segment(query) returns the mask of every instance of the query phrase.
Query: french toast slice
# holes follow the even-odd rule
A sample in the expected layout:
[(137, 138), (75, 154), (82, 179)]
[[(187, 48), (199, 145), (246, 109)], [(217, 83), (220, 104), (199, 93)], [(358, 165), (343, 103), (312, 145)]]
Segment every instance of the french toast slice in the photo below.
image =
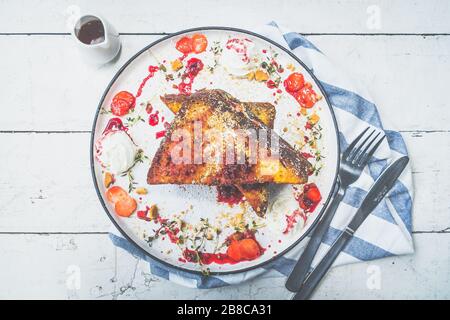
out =
[[(191, 95), (178, 111), (160, 146), (153, 159), (147, 177), (147, 183), (152, 184), (192, 184), (215, 185), (236, 185), (262, 183), (297, 184), (306, 183), (311, 169), (311, 164), (283, 139), (279, 137), (279, 158), (259, 157), (256, 163), (250, 163), (246, 157), (244, 163), (208, 162), (201, 158), (199, 163), (195, 152), (193, 157), (191, 147), (195, 148), (194, 133), (194, 124), (200, 124), (202, 133), (208, 133), (210, 129), (223, 134), (237, 130), (265, 130), (269, 136), (274, 133), (236, 100), (212, 90), (202, 90)], [(213, 139), (201, 142), (201, 149), (200, 158), (205, 153), (211, 153), (217, 157), (225, 159), (225, 151), (223, 145)], [(187, 146), (189, 153), (186, 159), (178, 157), (181, 151), (185, 151), (183, 146)], [(181, 132), (187, 133), (182, 139), (178, 136)], [(183, 147), (180, 151), (180, 142)], [(177, 137), (172, 136), (174, 133)]]
[[(250, 185), (236, 185), (235, 187), (239, 190), (256, 213), (260, 216), (264, 216), (268, 207), (269, 193), (269, 186), (266, 184), (252, 184)], [(276, 112), (275, 108), (271, 103), (259, 102), (240, 102), (263, 123), (267, 126), (273, 129)], [(190, 96), (179, 94), (168, 94), (170, 95), (161, 96), (161, 99), (172, 112), (176, 114), (182, 106), (182, 104), (188, 100)], [(225, 193), (225, 191), (221, 191), (222, 188), (226, 188), (229, 186), (217, 186), (219, 195)], [(224, 96), (228, 95), (225, 91), (218, 89), (213, 90)]]
[(268, 184), (243, 184), (241, 185), (236, 185), (237, 189), (244, 195), (246, 200), (250, 205), (253, 209), (257, 215), (263, 217), (267, 211), (269, 199), (269, 188)]
[[(276, 114), (276, 110), (274, 106), (270, 103), (264, 102), (241, 102), (224, 91), (220, 89), (215, 89), (211, 90), (201, 90), (196, 93), (200, 93), (206, 91), (213, 92), (220, 95), (225, 99), (234, 103), (239, 104), (246, 108), (248, 112), (252, 113), (256, 118), (269, 128), (273, 129)], [(182, 94), (169, 94), (159, 97), (175, 115), (181, 108), (183, 103), (189, 100), (191, 96), (186, 95)]]

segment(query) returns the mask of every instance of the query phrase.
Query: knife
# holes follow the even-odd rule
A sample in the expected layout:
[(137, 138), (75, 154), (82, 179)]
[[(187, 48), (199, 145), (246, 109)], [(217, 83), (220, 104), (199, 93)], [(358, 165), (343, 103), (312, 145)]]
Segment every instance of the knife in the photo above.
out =
[(332, 245), (324, 257), (312, 272), (308, 276), (298, 292), (293, 296), (292, 300), (303, 300), (308, 298), (312, 293), (320, 281), (327, 272), (340, 253), (345, 247), (350, 239), (352, 238), (354, 233), (368, 216), (377, 206), (394, 185), (406, 166), (409, 160), (407, 155), (396, 160), (386, 169), (382, 173), (377, 179), (365, 198), (351, 221), (343, 232)]

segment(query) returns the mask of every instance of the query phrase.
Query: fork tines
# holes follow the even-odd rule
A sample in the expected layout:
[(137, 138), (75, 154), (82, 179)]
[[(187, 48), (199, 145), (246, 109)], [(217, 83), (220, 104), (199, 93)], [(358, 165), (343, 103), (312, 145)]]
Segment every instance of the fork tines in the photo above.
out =
[(343, 155), (343, 160), (358, 166), (364, 166), (370, 159), (385, 137), (385, 133), (377, 129), (373, 129), (369, 131), (370, 127), (367, 127), (349, 146), (346, 151)]

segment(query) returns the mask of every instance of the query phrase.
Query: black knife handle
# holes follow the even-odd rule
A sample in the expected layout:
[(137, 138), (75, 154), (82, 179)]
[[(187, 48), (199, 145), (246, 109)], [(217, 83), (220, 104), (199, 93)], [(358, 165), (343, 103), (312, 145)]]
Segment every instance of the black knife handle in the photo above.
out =
[(337, 209), (345, 194), (345, 189), (340, 188), (329, 206), (324, 213), (322, 218), (313, 231), (311, 238), (302, 254), (288, 278), (285, 285), (288, 290), (296, 293), (300, 288), (306, 277), (311, 266), (311, 264), (315, 256), (323, 238), (329, 227)]
[(344, 248), (353, 235), (353, 231), (346, 229), (333, 244), (322, 260), (310, 274), (299, 290), (294, 296), (291, 300), (304, 300), (308, 299), (327, 272), (340, 253)]

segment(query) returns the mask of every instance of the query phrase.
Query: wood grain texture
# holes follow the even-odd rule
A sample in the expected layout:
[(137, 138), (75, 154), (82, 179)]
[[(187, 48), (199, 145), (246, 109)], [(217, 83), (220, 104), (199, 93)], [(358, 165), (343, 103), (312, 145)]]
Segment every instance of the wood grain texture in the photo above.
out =
[[(236, 286), (207, 290), (188, 289), (150, 274), (148, 263), (139, 260), (121, 249), (113, 248), (107, 235), (69, 235), (0, 235), (0, 242), (9, 244), (1, 247), (0, 280), (2, 287), (0, 294), (1, 299), (27, 298), (52, 299), (159, 299), (163, 298), (178, 299), (287, 299), (292, 295), (284, 287), (284, 279), (259, 279)], [(449, 285), (450, 267), (449, 252), (450, 234), (423, 234), (415, 235), (416, 252), (414, 256), (402, 256), (338, 267), (331, 270), (313, 297), (315, 299), (353, 299), (370, 298), (379, 299), (450, 298)], [(372, 284), (372, 278), (379, 275), (380, 287)], [(76, 287), (78, 278), (80, 287)]]
[[(110, 223), (99, 202), (91, 178), (89, 164), (89, 133), (2, 133), (0, 137), (0, 157), (4, 165), (10, 170), (0, 170), (0, 208), (0, 232), (108, 232)], [(450, 153), (450, 132), (417, 133), (417, 132), (403, 134), (409, 147), (416, 190), (416, 196), (414, 210), (413, 229), (420, 232), (446, 229), (450, 226), (448, 215), (450, 208), (450, 198), (444, 198), (442, 194), (450, 194), (450, 168), (445, 165), (446, 158)]]
[[(124, 1), (98, 0), (100, 1), (74, 0), (54, 1), (48, 0), (36, 2), (23, 0), (15, 0), (13, 5), (10, 1), (3, 0), (0, 4), (0, 32), (28, 33), (47, 32), (67, 32), (65, 15), (70, 6), (75, 6), (85, 13), (96, 12), (106, 17), (120, 32), (137, 33), (167, 33), (198, 26), (215, 25), (238, 26), (248, 28), (274, 20), (287, 25), (298, 32), (311, 33), (450, 33), (450, 26), (448, 20), (450, 13), (449, 1), (443, 0), (412, 1), (404, 0), (353, 0), (344, 2), (336, 0), (276, 0), (241, 1), (237, 0), (193, 0), (189, 1), (177, 0), (154, 0), (150, 2), (145, 0), (133, 1), (132, 5)], [(370, 18), (379, 11), (380, 24), (372, 24)]]
[[(4, 96), (2, 103), (9, 107), (8, 116), (0, 117), (0, 131), (16, 130), (57, 131), (86, 131), (91, 129), (93, 117), (99, 101), (107, 85), (120, 66), (136, 52), (161, 36), (122, 36), (123, 50), (119, 60), (115, 63), (99, 67), (89, 65), (80, 59), (72, 39), (68, 36), (0, 36), (0, 47), (15, 49), (3, 51), (3, 58), (0, 62), (2, 73), (2, 90), (12, 93)], [(366, 85), (380, 107), (381, 115), (387, 128), (394, 128), (402, 130), (450, 130), (450, 115), (447, 96), (443, 94), (450, 79), (450, 36), (422, 37), (398, 36), (394, 37), (382, 36), (362, 38), (358, 36), (309, 36), (311, 40), (354, 78)]]
[[(416, 195), (414, 206), (413, 225), (416, 254), (409, 256), (396, 257), (334, 268), (325, 279), (313, 298), (450, 299), (450, 196), (450, 168), (447, 163), (450, 153), (450, 113), (446, 94), (450, 76), (450, 2), (446, 0), (415, 1), (401, 0), (373, 0), (353, 1), (325, 0), (309, 1), (280, 0), (272, 11), (273, 1), (265, 0), (250, 2), (231, 0), (154, 1), (136, 0), (132, 5), (122, 1), (101, 0), (97, 1), (78, 0), (50, 1), (0, 0), (0, 46), (3, 50), (0, 62), (3, 111), (0, 121), (0, 157), (3, 168), (0, 173), (0, 298), (13, 298), (178, 299), (285, 299), (290, 297), (282, 279), (260, 279), (237, 286), (211, 290), (187, 289), (150, 275), (148, 264), (113, 246), (107, 236), (110, 223), (95, 194), (89, 172), (89, 134), (95, 110), (104, 89), (120, 66), (138, 50), (165, 34), (191, 27), (209, 25), (226, 25), (250, 29), (259, 24), (274, 20), (298, 32), (309, 34), (308, 38), (352, 76), (367, 86), (378, 104), (385, 128), (401, 130), (410, 151)], [(91, 66), (81, 61), (66, 28), (68, 7), (85, 12), (96, 12), (105, 16), (122, 34), (123, 51), (117, 62), (100, 67)], [(381, 272), (381, 289), (369, 289), (367, 283), (374, 272)], [(80, 270), (80, 288), (71, 288), (67, 281)], [(379, 10), (380, 28), (370, 27), (371, 18)]]

